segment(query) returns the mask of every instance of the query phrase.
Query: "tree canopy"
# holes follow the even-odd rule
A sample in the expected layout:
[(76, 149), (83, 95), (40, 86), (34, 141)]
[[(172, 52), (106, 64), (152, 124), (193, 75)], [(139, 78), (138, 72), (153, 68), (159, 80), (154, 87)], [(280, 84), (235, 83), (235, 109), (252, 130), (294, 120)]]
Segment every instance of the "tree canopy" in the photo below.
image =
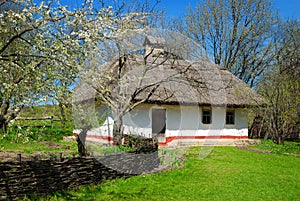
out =
[(0, 68), (1, 72), (0, 79), (1, 84), (0, 89), (0, 126), (4, 132), (8, 123), (17, 116), (20, 111), (25, 105), (36, 104), (39, 102), (45, 102), (50, 95), (58, 97), (59, 93), (64, 94), (64, 90), (78, 77), (78, 72), (86, 68), (85, 62), (90, 50), (101, 52), (101, 43), (105, 40), (113, 40), (129, 29), (139, 28), (138, 26), (145, 18), (145, 13), (128, 13), (117, 16), (112, 9), (112, 7), (103, 7), (98, 10), (94, 8), (93, 1), (86, 1), (80, 9), (68, 10), (66, 6), (61, 6), (57, 1), (46, 3), (43, 1), (38, 5), (34, 1), (14, 0), (10, 1), (1, 1), (0, 28)]
[(189, 7), (186, 14), (179, 27), (183, 32), (196, 41), (206, 50), (214, 62), (229, 70), (235, 75), (244, 81), (252, 87), (256, 84), (260, 76), (269, 65), (272, 58), (271, 50), (272, 46), (271, 37), (273, 33), (273, 28), (276, 22), (276, 16), (271, 3), (267, 0), (247, 0), (243, 1), (237, 0), (201, 0), (195, 8)]

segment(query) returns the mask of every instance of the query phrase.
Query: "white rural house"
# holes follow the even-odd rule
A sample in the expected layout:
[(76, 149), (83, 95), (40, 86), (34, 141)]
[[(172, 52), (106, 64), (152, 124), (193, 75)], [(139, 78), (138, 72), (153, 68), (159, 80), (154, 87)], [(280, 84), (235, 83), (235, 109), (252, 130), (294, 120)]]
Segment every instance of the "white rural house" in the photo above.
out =
[[(141, 55), (131, 55), (126, 58), (126, 77), (138, 77), (138, 79), (127, 83), (130, 88), (138, 88), (142, 84), (136, 80), (147, 80), (146, 84), (153, 83), (158, 80), (163, 80), (159, 84), (148, 87), (138, 93), (130, 100), (132, 104), (140, 101), (142, 102), (125, 114), (122, 122), (124, 134), (128, 134), (141, 135), (150, 138), (157, 134), (160, 146), (166, 146), (187, 145), (209, 143), (215, 144), (221, 142), (245, 139), (248, 139), (248, 113), (247, 108), (261, 104), (262, 100), (256, 93), (241, 80), (236, 77), (229, 71), (211, 62), (184, 60), (179, 57), (164, 51), (161, 45), (156, 42), (152, 37), (148, 37), (145, 43), (147, 56)], [(109, 142), (113, 142), (113, 133), (114, 115), (108, 112), (102, 125), (87, 132), (87, 140), (96, 140)], [(109, 70), (112, 76), (118, 66), (112, 63)], [(100, 112), (107, 111), (107, 107), (102, 105), (97, 107)], [(106, 86), (109, 88), (113, 81)], [(79, 130), (73, 131), (78, 134)], [(150, 92), (154, 93), (149, 96)], [(156, 90), (152, 90), (156, 86)]]

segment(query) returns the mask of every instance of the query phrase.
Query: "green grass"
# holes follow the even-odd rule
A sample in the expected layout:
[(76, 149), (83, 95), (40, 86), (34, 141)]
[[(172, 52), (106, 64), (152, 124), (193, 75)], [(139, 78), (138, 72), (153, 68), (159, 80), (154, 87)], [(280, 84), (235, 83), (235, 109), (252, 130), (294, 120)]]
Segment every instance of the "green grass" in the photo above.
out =
[[(54, 104), (55, 105), (40, 105), (28, 107), (23, 108), (23, 109), (20, 114), (21, 117), (41, 117), (50, 116), (54, 116), (55, 119), (59, 119), (60, 115), (60, 109), (58, 105)], [(67, 119), (72, 119), (72, 109), (70, 106), (69, 108), (65, 108), (65, 114)]]
[[(14, 126), (21, 125), (23, 127), (51, 127), (51, 121), (49, 120), (15, 120)], [(73, 121), (67, 121), (65, 127), (66, 130), (72, 130), (73, 128)], [(53, 128), (61, 128), (61, 122), (59, 120), (55, 120), (53, 123)]]
[(34, 140), (43, 141), (51, 141), (53, 142), (62, 140), (64, 136), (69, 136), (73, 134), (73, 120), (71, 108), (66, 108), (66, 118), (69, 120), (65, 122), (64, 129), (60, 121), (59, 122), (60, 116), (60, 111), (58, 105), (38, 105), (40, 106), (26, 107), (20, 112), (20, 117), (34, 117), (36, 118), (48, 116), (53, 116), (55, 120), (52, 127), (50, 120), (31, 120), (15, 119), (9, 126), (7, 133), (8, 133), (7, 137), (6, 137), (8, 141), (17, 143), (21, 141), (30, 141)]
[(55, 142), (55, 144), (62, 145), (62, 147), (60, 148), (55, 148), (47, 146), (42, 142), (36, 141), (31, 141), (27, 143), (19, 143), (3, 142), (4, 141), (0, 142), (1, 151), (7, 151), (20, 153), (31, 154), (37, 152), (45, 152), (43, 153), (52, 152), (68, 152), (72, 153), (77, 154), (77, 144), (74, 142)]
[(73, 133), (73, 129), (71, 125), (69, 125), (62, 129), (60, 126), (60, 122), (55, 122), (53, 128), (44, 121), (17, 121), (12, 124), (10, 124), (7, 130), (7, 133), (5, 134), (0, 133), (0, 145), (4, 143), (23, 143), (41, 141), (46, 141), (57, 142), (62, 140), (64, 136), (71, 136)]
[(300, 142), (295, 142), (285, 141), (284, 144), (280, 145), (273, 143), (272, 140), (261, 140), (261, 144), (255, 145), (250, 147), (265, 151), (269, 151), (269, 152), (277, 154), (300, 154)]
[(111, 154), (118, 153), (125, 151), (129, 151), (133, 149), (132, 148), (120, 145), (121, 146), (109, 146), (107, 147), (101, 146), (98, 144), (88, 144), (90, 145), (86, 145), (89, 152), (95, 153), (94, 154), (94, 156), (98, 156), (97, 157)]
[(231, 147), (215, 147), (209, 156), (203, 159), (199, 159), (200, 147), (192, 147), (186, 154), (187, 159), (184, 164), (185, 167), (155, 174), (144, 175), (128, 178), (130, 179), (119, 179), (105, 182), (101, 184), (84, 186), (68, 191), (55, 194), (51, 196), (38, 199), (37, 200), (100, 200), (131, 200), (177, 200), (262, 200), (299, 200), (300, 194), (300, 157), (274, 154), (270, 155), (246, 151)]
[[(55, 122), (54, 128), (49, 127), (49, 125), (41, 125), (45, 122), (41, 121), (32, 121), (30, 125), (29, 121), (24, 122), (18, 124), (17, 122), (9, 127), (6, 134), (0, 134), (0, 151), (12, 151), (16, 152), (21, 153), (31, 154), (35, 152), (70, 152), (74, 153), (74, 149), (77, 153), (77, 146), (76, 142), (62, 142), (64, 136), (68, 136), (72, 135), (72, 131), (70, 127), (61, 130), (59, 122)], [(52, 148), (44, 144), (45, 141), (50, 142), (57, 144), (64, 145), (62, 148)]]

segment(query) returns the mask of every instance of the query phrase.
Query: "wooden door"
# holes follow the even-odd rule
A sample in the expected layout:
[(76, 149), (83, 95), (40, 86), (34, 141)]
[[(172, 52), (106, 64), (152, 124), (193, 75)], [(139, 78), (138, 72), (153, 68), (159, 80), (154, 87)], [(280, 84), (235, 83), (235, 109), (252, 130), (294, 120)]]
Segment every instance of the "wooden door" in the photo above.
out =
[(152, 111), (152, 134), (165, 134), (166, 128), (166, 110), (161, 108), (153, 108)]

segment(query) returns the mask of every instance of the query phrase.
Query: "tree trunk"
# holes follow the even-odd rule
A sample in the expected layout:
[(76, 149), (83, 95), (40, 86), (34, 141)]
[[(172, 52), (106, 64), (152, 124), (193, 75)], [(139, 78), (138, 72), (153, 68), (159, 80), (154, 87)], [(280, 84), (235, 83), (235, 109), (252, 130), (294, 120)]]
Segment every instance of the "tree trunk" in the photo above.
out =
[(1, 104), (0, 117), (0, 130), (1, 128), (0, 133), (2, 130), (3, 135), (4, 134), (7, 132), (7, 128), (8, 122), (6, 117), (4, 116), (7, 114), (9, 107), (9, 101), (5, 100), (4, 99), (2, 106)]
[(7, 126), (8, 124), (5, 118), (1, 117), (0, 118), (0, 128), (2, 133), (5, 134), (6, 134), (7, 130)]
[(65, 127), (66, 119), (65, 110), (65, 106), (61, 103), (59, 103), (60, 110), (61, 116), (60, 120), (61, 118), (61, 129), (64, 129)]
[(123, 132), (122, 125), (123, 124), (122, 117), (117, 116), (114, 122), (113, 129), (113, 145), (121, 145), (122, 143)]
[(269, 136), (269, 132), (266, 132), (265, 137), (264, 135), (264, 140), (268, 140)]
[(83, 128), (82, 130), (77, 137), (76, 142), (77, 140), (78, 152), (81, 157), (87, 156), (87, 151), (85, 147), (85, 141), (87, 133), (87, 131), (92, 127), (86, 127), (88, 128)]
[(281, 132), (281, 134), (278, 139), (278, 144), (283, 145), (285, 140), (285, 138), (283, 134)]

